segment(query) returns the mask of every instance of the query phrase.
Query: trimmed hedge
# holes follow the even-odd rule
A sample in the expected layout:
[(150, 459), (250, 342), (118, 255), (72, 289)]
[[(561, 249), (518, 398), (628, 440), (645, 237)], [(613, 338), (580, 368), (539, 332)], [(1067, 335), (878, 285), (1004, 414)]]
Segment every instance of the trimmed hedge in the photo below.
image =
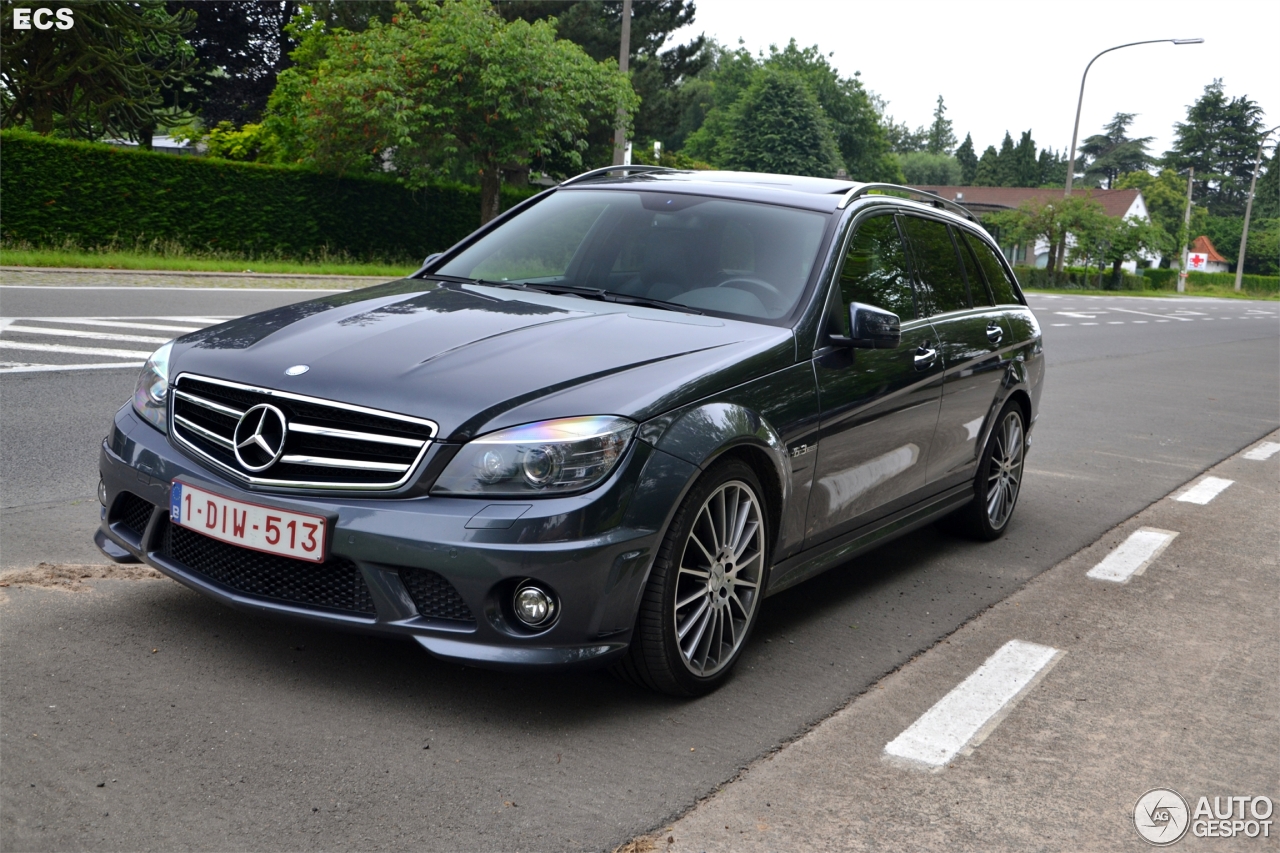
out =
[[(1176, 290), (1178, 273), (1176, 267), (1167, 269), (1149, 269), (1143, 271), (1143, 277), (1147, 283), (1147, 289), (1156, 290)], [(1260, 293), (1280, 293), (1280, 277), (1245, 274), (1242, 278), (1241, 286), (1244, 291)], [(1235, 273), (1219, 273), (1189, 272), (1188, 283), (1193, 286), (1212, 286), (1234, 288)]]
[(1121, 271), (1118, 281), (1113, 279), (1109, 268), (1103, 271), (1101, 285), (1099, 285), (1099, 275), (1096, 269), (1087, 270), (1083, 268), (1066, 268), (1060, 273), (1055, 274), (1046, 269), (1042, 269), (1025, 266), (1018, 266), (1014, 268), (1016, 276), (1023, 287), (1035, 289), (1094, 289), (1117, 290), (1144, 290), (1143, 277)]
[[(304, 169), (161, 154), (91, 143), (54, 140), (21, 131), (5, 131), (0, 134), (0, 232), (5, 238), (47, 245), (71, 239), (86, 247), (140, 240), (174, 240), (186, 246), (257, 255), (306, 256), (323, 250), (363, 259), (417, 259), (450, 246), (479, 226), (480, 188), (458, 184), (444, 184), (410, 192), (390, 178), (343, 178)], [(503, 188), (504, 209), (532, 195), (533, 191)]]
[[(1013, 269), (1023, 287), (1035, 289), (1099, 289), (1097, 269), (1068, 268), (1056, 275), (1047, 270), (1018, 265)], [(1109, 270), (1103, 272), (1101, 289), (1132, 291), (1176, 291), (1178, 269), (1144, 269), (1138, 275), (1122, 272), (1119, 281), (1113, 280)], [(1191, 288), (1234, 288), (1234, 273), (1214, 273), (1192, 272), (1188, 275)], [(1242, 278), (1242, 291), (1261, 294), (1275, 294), (1280, 292), (1280, 277), (1245, 274)]]

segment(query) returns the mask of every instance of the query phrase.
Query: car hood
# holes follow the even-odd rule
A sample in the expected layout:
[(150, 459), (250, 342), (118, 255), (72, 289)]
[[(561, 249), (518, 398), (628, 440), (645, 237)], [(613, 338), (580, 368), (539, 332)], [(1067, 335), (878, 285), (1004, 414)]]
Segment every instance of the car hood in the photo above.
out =
[[(432, 419), (446, 440), (464, 440), (501, 427), (545, 418), (597, 414), (621, 415), (641, 421), (679, 405), (793, 363), (794, 349), (790, 329), (627, 305), (490, 287), (406, 280), (300, 303), (235, 320), (179, 338), (171, 357), (171, 374), (192, 373)], [(307, 364), (307, 372), (288, 377), (286, 368)]]

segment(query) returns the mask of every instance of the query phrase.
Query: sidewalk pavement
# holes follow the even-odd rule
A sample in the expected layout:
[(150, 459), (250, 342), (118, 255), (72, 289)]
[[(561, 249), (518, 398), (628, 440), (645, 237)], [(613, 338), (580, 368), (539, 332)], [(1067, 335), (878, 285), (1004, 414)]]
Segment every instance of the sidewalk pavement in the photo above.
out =
[[(1269, 811), (1261, 796), (1280, 801), (1280, 512), (1280, 451), (1261, 461), (1241, 452), (1207, 473), (1233, 482), (1204, 504), (1176, 500), (1207, 477), (1198, 477), (1057, 566), (878, 683), (798, 740), (759, 761), (674, 823), (632, 843), (634, 848), (667, 851), (1075, 851), (1152, 849), (1135, 827), (1135, 807), (1146, 791), (1167, 787), (1184, 797), (1190, 816), (1171, 810), (1191, 828), (1174, 849), (1216, 851), (1280, 850), (1280, 813), (1270, 817), (1269, 838), (1258, 823), (1234, 829), (1235, 837), (1202, 837), (1220, 826), (1204, 808)], [(948, 765), (935, 770), (886, 756), (886, 747), (1012, 639), (1038, 644), (1060, 653)], [(1098, 574), (1109, 575), (1143, 539), (1166, 542), (1164, 549), (1125, 583), (1094, 579), (1086, 573), (1115, 553)], [(941, 722), (957, 723), (953, 697)], [(1153, 528), (1125, 546), (1116, 550), (1141, 528)], [(1188, 498), (1214, 493), (1211, 483)]]

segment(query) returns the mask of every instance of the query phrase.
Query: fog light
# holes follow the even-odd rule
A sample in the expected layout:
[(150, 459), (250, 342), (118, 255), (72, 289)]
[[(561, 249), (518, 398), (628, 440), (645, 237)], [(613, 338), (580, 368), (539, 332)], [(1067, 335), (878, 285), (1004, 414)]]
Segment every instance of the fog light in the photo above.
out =
[(550, 593), (535, 585), (526, 582), (517, 589), (513, 597), (513, 609), (518, 619), (528, 627), (541, 627), (551, 622), (555, 616), (556, 606), (555, 599)]
[(107, 507), (107, 493), (105, 483), (101, 478), (97, 488), (97, 497), (100, 503), (103, 507)]

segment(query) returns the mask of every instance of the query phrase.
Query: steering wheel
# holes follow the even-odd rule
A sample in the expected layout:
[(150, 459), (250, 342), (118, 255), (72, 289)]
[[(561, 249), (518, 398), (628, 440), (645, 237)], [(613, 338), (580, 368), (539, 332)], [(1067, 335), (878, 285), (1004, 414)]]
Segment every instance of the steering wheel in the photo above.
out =
[(735, 277), (720, 283), (716, 287), (731, 287), (749, 292), (756, 296), (770, 309), (776, 309), (784, 307), (786, 300), (780, 290), (771, 284), (760, 279), (747, 277)]

